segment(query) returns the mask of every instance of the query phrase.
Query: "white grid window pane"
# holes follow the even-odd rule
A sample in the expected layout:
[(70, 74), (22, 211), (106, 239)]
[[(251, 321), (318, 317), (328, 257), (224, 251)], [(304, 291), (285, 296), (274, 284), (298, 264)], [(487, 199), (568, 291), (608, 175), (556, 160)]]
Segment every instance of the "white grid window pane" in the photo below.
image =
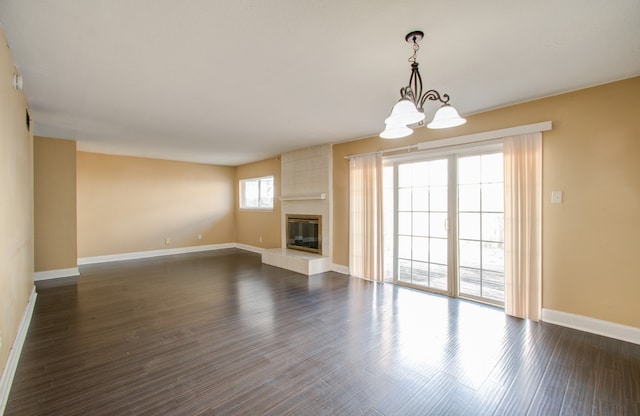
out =
[(428, 211), (429, 207), (429, 195), (427, 187), (421, 187), (419, 188), (413, 188), (412, 205), (412, 211)]
[[(425, 212), (413, 212), (413, 220), (411, 229), (411, 233), (416, 236), (429, 236), (429, 214)], [(400, 212), (399, 217), (400, 219)]]
[(472, 156), (470, 157), (463, 157), (458, 160), (458, 184), (476, 184), (480, 183), (481, 174), (480, 163), (480, 156)]
[(481, 235), (480, 231), (481, 229), (481, 225), (480, 221), (481, 217), (480, 213), (460, 213), (458, 226), (459, 232), (459, 238), (463, 239), (474, 240), (480, 240)]
[(398, 234), (403, 235), (411, 235), (412, 227), (412, 216), (411, 212), (398, 212)]

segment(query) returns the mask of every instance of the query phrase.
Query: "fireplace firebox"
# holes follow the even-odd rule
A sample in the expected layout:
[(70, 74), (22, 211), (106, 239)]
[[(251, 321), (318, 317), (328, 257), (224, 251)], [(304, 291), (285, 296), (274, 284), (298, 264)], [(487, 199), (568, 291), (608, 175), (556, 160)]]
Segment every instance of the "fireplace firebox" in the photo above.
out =
[(322, 240), (321, 236), (322, 224), (322, 216), (291, 214), (286, 214), (287, 230), (287, 248), (306, 251), (318, 254), (322, 254)]

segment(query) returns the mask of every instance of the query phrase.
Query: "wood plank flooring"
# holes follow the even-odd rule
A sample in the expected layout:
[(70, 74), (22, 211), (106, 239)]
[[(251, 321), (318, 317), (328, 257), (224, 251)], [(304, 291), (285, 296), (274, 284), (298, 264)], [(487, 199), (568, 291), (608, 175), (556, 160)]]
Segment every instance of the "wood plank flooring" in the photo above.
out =
[(507, 316), (499, 309), (386, 284), (376, 284), (331, 272), (309, 277), (262, 264), (258, 255), (238, 250), (221, 251), (80, 267), (82, 276), (37, 283), (38, 299), (7, 406), (6, 415), (472, 415), (640, 415), (640, 346), (543, 323), (535, 323)]

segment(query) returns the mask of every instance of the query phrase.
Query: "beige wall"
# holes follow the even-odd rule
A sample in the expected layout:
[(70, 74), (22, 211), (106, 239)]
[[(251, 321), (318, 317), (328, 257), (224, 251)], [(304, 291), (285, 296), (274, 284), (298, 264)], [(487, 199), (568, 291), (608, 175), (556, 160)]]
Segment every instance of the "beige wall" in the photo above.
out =
[(35, 264), (35, 272), (73, 268), (77, 267), (76, 196), (76, 141), (39, 137), (34, 137), (34, 228)]
[(240, 179), (253, 178), (274, 175), (274, 207), (273, 211), (248, 211), (239, 209), (239, 200), (237, 197), (235, 202), (237, 227), (237, 242), (243, 244), (264, 248), (276, 248), (281, 246), (281, 204), (279, 199), (281, 184), (281, 167), (280, 158), (269, 159), (237, 167), (236, 174), (236, 180), (234, 186), (238, 188)]
[[(504, 128), (549, 120), (553, 121), (553, 131), (543, 133), (543, 307), (640, 328), (640, 237), (640, 97), (640, 77), (631, 79), (469, 116), (467, 125), (442, 131), (419, 129), (409, 138), (390, 141), (372, 138), (334, 145), (334, 263), (348, 266), (348, 162), (344, 159), (345, 155), (401, 146), (430, 140)], [(551, 190), (564, 191), (564, 204), (550, 205)]]
[(2, 230), (2, 241), (0, 245), (0, 334), (1, 338), (0, 359), (0, 368), (4, 369), (13, 342), (33, 288), (33, 137), (25, 125), (27, 104), (22, 93), (13, 89), (14, 65), (4, 35), (0, 29), (0, 230)]
[[(233, 243), (236, 237), (234, 207), (236, 191), (234, 186), (235, 168), (173, 161), (77, 152), (77, 196), (78, 258), (224, 243)], [(170, 238), (170, 244), (165, 244), (165, 238)], [(197, 234), (202, 234), (202, 239), (198, 241)]]

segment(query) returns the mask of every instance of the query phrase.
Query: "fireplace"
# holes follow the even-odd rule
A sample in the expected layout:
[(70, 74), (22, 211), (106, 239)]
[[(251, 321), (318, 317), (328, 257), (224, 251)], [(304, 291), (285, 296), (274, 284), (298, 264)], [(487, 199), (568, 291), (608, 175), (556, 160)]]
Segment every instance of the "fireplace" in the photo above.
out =
[(322, 254), (322, 217), (318, 215), (310, 215), (286, 214), (287, 232), (287, 248), (306, 251), (318, 254)]

